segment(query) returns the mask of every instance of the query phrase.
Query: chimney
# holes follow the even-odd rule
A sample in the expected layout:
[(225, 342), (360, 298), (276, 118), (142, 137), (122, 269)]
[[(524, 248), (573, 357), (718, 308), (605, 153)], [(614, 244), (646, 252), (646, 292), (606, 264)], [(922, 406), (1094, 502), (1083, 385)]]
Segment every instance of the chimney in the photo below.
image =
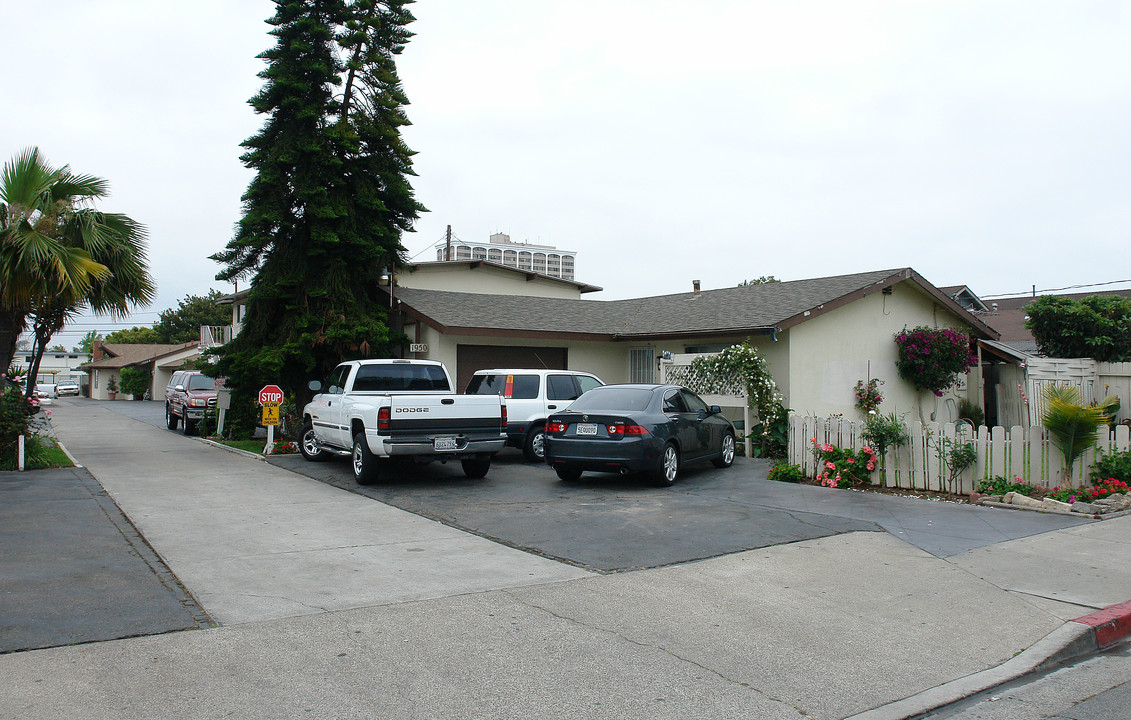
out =
[(696, 279), (697, 280), (693, 280), (693, 289), (694, 293), (700, 293), (701, 289), (700, 280)]
[(99, 339), (94, 339), (92, 345), (92, 349), (91, 362), (102, 359), (104, 354), (103, 347), (103, 341)]

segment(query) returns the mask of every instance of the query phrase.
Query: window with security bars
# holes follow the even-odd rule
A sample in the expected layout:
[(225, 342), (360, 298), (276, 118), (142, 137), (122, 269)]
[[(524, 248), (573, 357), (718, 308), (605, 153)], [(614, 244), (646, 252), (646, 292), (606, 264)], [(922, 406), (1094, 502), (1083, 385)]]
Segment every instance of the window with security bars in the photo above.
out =
[(651, 383), (655, 382), (654, 368), (655, 368), (654, 357), (654, 350), (650, 347), (638, 347), (630, 349), (630, 382), (637, 383)]

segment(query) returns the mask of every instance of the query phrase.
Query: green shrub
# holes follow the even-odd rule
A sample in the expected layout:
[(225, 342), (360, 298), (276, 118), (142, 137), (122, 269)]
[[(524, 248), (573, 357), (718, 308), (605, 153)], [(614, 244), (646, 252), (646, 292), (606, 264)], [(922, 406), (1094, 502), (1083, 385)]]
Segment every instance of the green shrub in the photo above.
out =
[[(25, 397), (20, 385), (8, 383), (5, 376), (0, 378), (2, 385), (0, 392), (0, 469), (15, 469), (17, 464), (18, 437), (21, 435), (28, 436), (29, 420), (36, 410)], [(30, 443), (25, 443), (25, 458), (29, 447)]]
[(807, 479), (800, 466), (784, 463), (780, 463), (774, 465), (771, 469), (768, 476), (770, 480), (797, 483)]
[(958, 419), (967, 421), (976, 429), (985, 423), (985, 411), (975, 403), (967, 399), (960, 399), (958, 403)]
[(1093, 481), (1100, 479), (1112, 478), (1131, 483), (1131, 450), (1101, 454), (1093, 467), (1090, 474)]
[(151, 375), (148, 370), (130, 366), (123, 368), (120, 373), (120, 389), (122, 393), (133, 395), (135, 399), (141, 399), (150, 388), (152, 383)]
[(1019, 478), (1011, 481), (1001, 476), (996, 476), (991, 480), (984, 480), (980, 482), (977, 488), (978, 493), (989, 495), (1003, 495), (1009, 492), (1014, 492), (1031, 497), (1034, 491), (1033, 487)]

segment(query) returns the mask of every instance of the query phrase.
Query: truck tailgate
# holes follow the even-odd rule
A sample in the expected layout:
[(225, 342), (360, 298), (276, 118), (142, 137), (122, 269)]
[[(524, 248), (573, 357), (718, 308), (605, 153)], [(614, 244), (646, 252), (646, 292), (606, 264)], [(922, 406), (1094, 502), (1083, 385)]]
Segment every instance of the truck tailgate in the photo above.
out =
[(441, 436), (496, 436), (504, 430), (502, 419), (502, 403), (498, 395), (438, 395), (395, 395), (391, 396), (389, 436), (395, 439), (423, 438)]

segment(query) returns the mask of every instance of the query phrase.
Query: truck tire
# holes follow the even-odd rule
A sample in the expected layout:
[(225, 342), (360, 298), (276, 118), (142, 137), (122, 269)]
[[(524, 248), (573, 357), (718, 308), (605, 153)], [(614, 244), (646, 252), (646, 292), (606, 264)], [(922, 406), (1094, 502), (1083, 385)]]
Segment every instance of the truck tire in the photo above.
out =
[(479, 458), (466, 459), (461, 461), (462, 467), (466, 476), (471, 479), (479, 479), (485, 477), (490, 468), (491, 462), (491, 457)]
[(176, 430), (178, 422), (177, 417), (171, 413), (170, 406), (166, 403), (165, 411), (167, 427), (170, 430)]
[(351, 461), (355, 479), (359, 485), (373, 485), (379, 478), (379, 459), (371, 453), (363, 432), (354, 435)]
[(539, 424), (532, 427), (526, 437), (523, 449), (524, 456), (528, 462), (544, 462), (545, 448), (544, 444), (545, 436), (545, 430), (544, 425)]
[(299, 444), (301, 454), (307, 461), (316, 462), (326, 460), (329, 454), (322, 449), (315, 437), (311, 421), (308, 420), (304, 422)]

